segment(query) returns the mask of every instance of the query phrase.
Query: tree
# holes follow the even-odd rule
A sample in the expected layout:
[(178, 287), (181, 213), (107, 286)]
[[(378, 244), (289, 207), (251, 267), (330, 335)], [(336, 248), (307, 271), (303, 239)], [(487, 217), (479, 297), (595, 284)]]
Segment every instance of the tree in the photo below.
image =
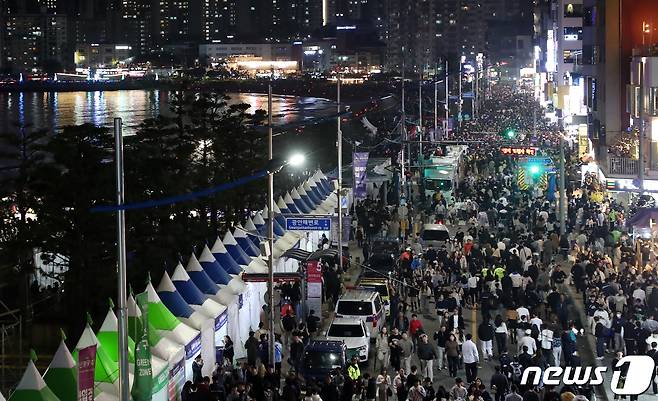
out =
[(7, 275), (10, 290), (18, 290), (18, 296), (8, 298), (18, 302), (15, 306), (20, 307), (26, 316), (29, 312), (29, 278), (34, 270), (33, 256), (34, 240), (34, 229), (36, 222), (29, 215), (36, 203), (36, 199), (33, 189), (34, 182), (32, 174), (34, 170), (44, 159), (43, 146), (46, 136), (46, 131), (42, 130), (33, 131), (24, 125), (16, 125), (18, 132), (0, 133), (0, 160), (7, 161), (6, 166), (0, 170), (0, 188), (4, 189), (0, 196), (0, 259), (5, 268), (17, 273)]
[(81, 329), (82, 317), (85, 311), (100, 314), (104, 310), (106, 298), (116, 293), (116, 256), (115, 252), (116, 224), (112, 214), (93, 213), (89, 210), (96, 205), (114, 203), (113, 144), (112, 138), (107, 129), (85, 124), (86, 125), (64, 127), (62, 131), (51, 137), (43, 149), (49, 162), (39, 165), (34, 171), (35, 208), (38, 224), (35, 230), (35, 244), (47, 254), (54, 255), (50, 263), (56, 260), (55, 255), (59, 255), (68, 268), (63, 281), (63, 306), (72, 329)]

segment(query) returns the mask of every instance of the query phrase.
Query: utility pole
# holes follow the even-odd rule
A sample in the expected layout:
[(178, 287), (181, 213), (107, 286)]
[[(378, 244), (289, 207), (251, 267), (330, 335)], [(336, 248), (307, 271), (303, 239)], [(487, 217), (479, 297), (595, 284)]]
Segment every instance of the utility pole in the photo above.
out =
[(560, 231), (560, 236), (564, 236), (566, 233), (566, 198), (567, 200), (565, 185), (565, 155), (564, 148), (565, 144), (564, 137), (561, 133), (560, 136), (560, 141), (559, 180), (559, 209)]
[(479, 90), (479, 59), (476, 63), (475, 74), (475, 82), (474, 87), (475, 87), (472, 110), (472, 119), (475, 120), (477, 119), (478, 110), (479, 106), (478, 104), (479, 98), (478, 94)]
[(449, 64), (449, 60), (446, 56), (445, 65), (445, 127), (444, 138), (447, 138), (447, 134), (449, 121), (449, 79), (448, 70)]
[(400, 122), (401, 131), (401, 192), (403, 192), (406, 199), (406, 194), (407, 186), (406, 182), (405, 161), (405, 146), (407, 146), (406, 127), (405, 99), (405, 71), (406, 67), (405, 62), (404, 45), (402, 48), (402, 77), (401, 100), (401, 124)]
[(644, 91), (645, 81), (644, 77), (645, 73), (645, 64), (646, 58), (642, 56), (639, 67), (640, 95), (638, 107), (640, 108), (638, 114), (639, 116), (639, 161), (638, 159), (639, 167), (639, 183), (640, 185), (639, 192), (641, 196), (644, 192), (644, 133), (645, 129), (644, 118), (644, 95), (645, 97)]
[(337, 109), (338, 113), (337, 122), (337, 154), (338, 172), (337, 176), (338, 182), (337, 188), (338, 210), (338, 227), (337, 231), (338, 235), (338, 244), (339, 266), (340, 272), (343, 272), (343, 259), (342, 236), (343, 229), (342, 216), (342, 200), (341, 196), (342, 184), (342, 144), (341, 115), (341, 78), (339, 73), (337, 76)]
[(419, 119), (418, 132), (417, 134), (419, 145), (418, 149), (419, 153), (418, 157), (418, 161), (419, 167), (422, 163), (423, 143), (423, 132), (424, 128), (423, 124), (422, 101), (422, 95), (423, 75), (422, 71), (420, 75), (419, 88)]
[[(125, 230), (125, 210), (117, 210), (117, 242), (118, 278), (118, 346), (119, 350), (118, 354), (119, 364), (119, 401), (130, 401), (130, 383), (129, 378), (128, 341), (127, 302), (126, 241)], [(114, 121), (116, 182), (117, 206), (123, 206), (125, 198), (124, 173), (123, 147), (122, 122), (122, 118), (115, 118)]]
[(435, 75), (434, 90), (434, 138), (432, 139), (436, 139), (438, 134), (438, 87), (437, 89), (438, 82)]
[[(274, 326), (275, 327), (274, 289), (274, 262), (273, 258), (274, 238), (274, 171), (271, 167), (268, 176), (268, 243), (269, 247), (268, 260), (268, 308), (269, 318), (268, 325), (269, 331), (268, 352), (270, 361), (274, 361), (275, 355)], [(271, 164), (273, 159), (273, 119), (272, 115), (273, 111), (272, 102), (272, 73), (268, 85), (268, 157)]]
[(458, 123), (461, 134), (462, 120), (462, 76), (464, 56), (460, 56), (459, 64), (458, 81)]

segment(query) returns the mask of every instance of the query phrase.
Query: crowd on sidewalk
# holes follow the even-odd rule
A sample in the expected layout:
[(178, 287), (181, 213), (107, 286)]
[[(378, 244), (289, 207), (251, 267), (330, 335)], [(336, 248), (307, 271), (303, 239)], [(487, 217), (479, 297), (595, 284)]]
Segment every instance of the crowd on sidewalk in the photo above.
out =
[[(500, 155), (490, 143), (468, 146), (466, 179), (448, 198), (437, 193), (429, 200), (418, 194), (405, 205), (387, 205), (380, 199), (370, 199), (356, 205), (357, 227), (354, 235), (368, 260), (369, 242), (378, 237), (397, 238), (401, 244), (393, 279), (388, 325), (373, 335), (375, 352), (371, 375), (354, 359), (319, 382), (306, 381), (299, 371), (305, 345), (321, 325), (313, 310), (303, 324), (294, 306), (283, 314), (275, 343), (275, 361), (269, 361), (267, 332), (262, 326), (246, 341), (247, 360), (237, 365), (225, 348), (225, 363), (218, 365), (211, 378), (197, 377), (183, 393), (183, 401), (229, 400), (342, 401), (490, 401), (554, 401), (593, 400), (594, 390), (588, 385), (549, 386), (531, 376), (528, 384), (520, 383), (526, 368), (575, 367), (583, 365), (582, 345), (584, 336), (595, 335), (597, 357), (602, 360), (606, 353), (615, 352), (613, 363), (626, 354), (648, 354), (658, 361), (658, 282), (649, 263), (653, 256), (633, 246), (625, 230), (625, 209), (612, 201), (595, 201), (586, 188), (575, 191), (567, 185), (569, 204), (565, 234), (561, 236), (555, 197), (537, 189), (521, 190), (516, 181), (517, 162)], [(423, 223), (440, 222), (451, 228), (451, 239), (440, 246), (423, 245), (417, 238)], [(514, 112), (522, 109), (525, 101), (521, 96), (488, 123), (504, 126), (512, 124), (526, 131), (534, 119), (526, 113), (515, 119)], [(341, 273), (332, 261), (324, 261), (324, 278), (334, 284), (331, 300), (340, 294)], [(572, 294), (582, 294), (588, 321), (581, 321)], [(540, 142), (555, 145), (549, 126), (542, 126)], [(424, 328), (425, 319), (437, 320), (439, 330), (433, 333)], [(478, 315), (477, 322), (467, 322), (466, 312)]]

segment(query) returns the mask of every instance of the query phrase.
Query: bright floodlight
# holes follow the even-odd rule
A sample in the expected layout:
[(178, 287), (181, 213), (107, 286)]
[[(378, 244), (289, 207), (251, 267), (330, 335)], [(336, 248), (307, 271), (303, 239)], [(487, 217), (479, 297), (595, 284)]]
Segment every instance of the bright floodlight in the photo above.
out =
[(291, 166), (295, 167), (303, 165), (305, 161), (305, 155), (300, 153), (296, 153), (298, 154), (294, 154), (289, 158), (288, 162)]
[(533, 166), (530, 166), (530, 171), (532, 175), (536, 174), (540, 172), (540, 170), (539, 166), (535, 165), (531, 165)]

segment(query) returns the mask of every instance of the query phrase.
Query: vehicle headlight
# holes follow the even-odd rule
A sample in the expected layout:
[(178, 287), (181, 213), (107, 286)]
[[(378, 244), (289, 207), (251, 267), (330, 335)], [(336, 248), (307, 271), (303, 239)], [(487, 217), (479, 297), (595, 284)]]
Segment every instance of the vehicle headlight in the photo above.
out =
[(357, 349), (359, 354), (362, 355), (367, 355), (367, 346), (362, 346)]

